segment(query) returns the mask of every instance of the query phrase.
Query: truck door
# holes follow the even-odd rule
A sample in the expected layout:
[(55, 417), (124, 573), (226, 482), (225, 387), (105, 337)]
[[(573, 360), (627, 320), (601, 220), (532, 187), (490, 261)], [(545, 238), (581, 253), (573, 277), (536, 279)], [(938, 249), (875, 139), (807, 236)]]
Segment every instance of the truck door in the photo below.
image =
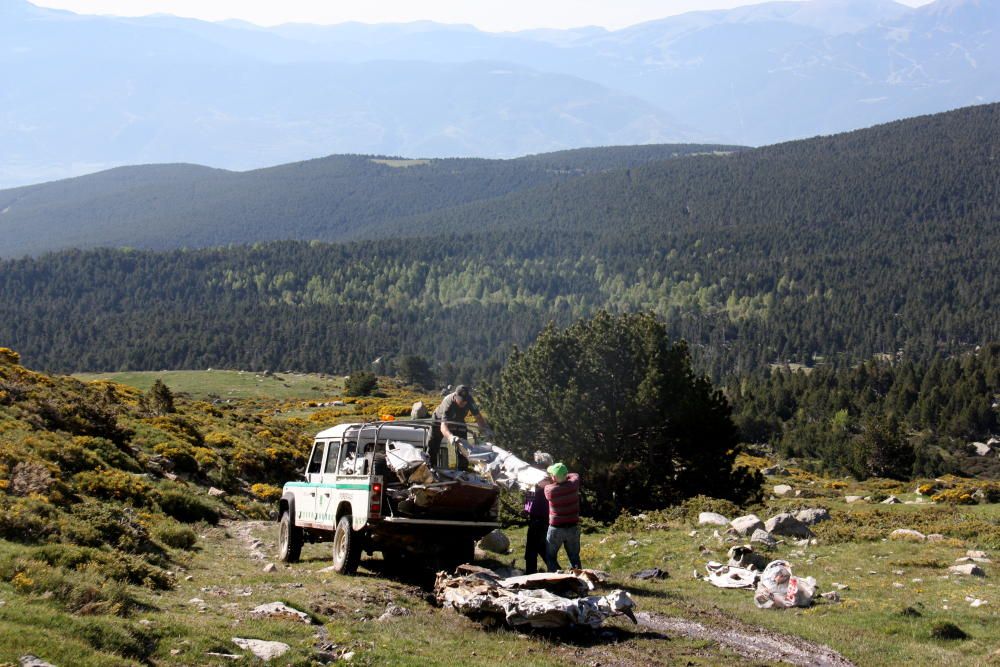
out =
[(322, 478), (324, 461), (327, 442), (318, 440), (314, 445), (306, 470), (306, 480), (308, 484), (301, 495), (296, 494), (296, 519), (308, 522), (316, 522), (317, 508), (317, 494)]
[(317, 490), (317, 505), (316, 509), (317, 521), (332, 528), (335, 527), (336, 517), (337, 480), (342, 448), (343, 439), (339, 438), (328, 442), (326, 461), (321, 478), (321, 482)]

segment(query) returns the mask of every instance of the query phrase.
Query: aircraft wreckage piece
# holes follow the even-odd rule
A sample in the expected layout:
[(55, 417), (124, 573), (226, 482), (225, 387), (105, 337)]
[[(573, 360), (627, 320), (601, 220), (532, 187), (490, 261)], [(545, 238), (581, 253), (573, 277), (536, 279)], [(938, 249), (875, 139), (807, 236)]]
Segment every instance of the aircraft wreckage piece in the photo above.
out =
[(540, 573), (535, 575), (501, 578), (491, 570), (465, 565), (454, 576), (443, 572), (438, 574), (434, 588), (435, 597), (442, 606), (451, 607), (460, 613), (475, 617), (491, 617), (501, 620), (511, 627), (560, 628), (576, 625), (598, 627), (609, 617), (623, 615), (636, 622), (633, 612), (634, 602), (626, 591), (615, 590), (604, 596), (563, 597), (548, 589), (570, 594), (592, 590), (595, 584), (604, 580), (603, 572), (579, 570), (568, 573)]

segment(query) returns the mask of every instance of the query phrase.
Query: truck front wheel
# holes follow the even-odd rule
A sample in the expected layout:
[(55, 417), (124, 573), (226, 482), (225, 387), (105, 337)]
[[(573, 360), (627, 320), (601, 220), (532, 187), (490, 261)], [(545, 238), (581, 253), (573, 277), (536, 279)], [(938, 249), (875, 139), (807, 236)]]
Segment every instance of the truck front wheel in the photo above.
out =
[(279, 538), (278, 542), (279, 550), (279, 557), (282, 562), (293, 563), (299, 560), (303, 543), (303, 530), (295, 526), (290, 514), (286, 509), (281, 516), (279, 526)]
[(352, 518), (349, 514), (341, 517), (337, 525), (333, 543), (333, 566), (335, 571), (341, 574), (349, 575), (355, 573), (359, 564), (361, 555), (361, 542), (358, 535), (352, 530)]

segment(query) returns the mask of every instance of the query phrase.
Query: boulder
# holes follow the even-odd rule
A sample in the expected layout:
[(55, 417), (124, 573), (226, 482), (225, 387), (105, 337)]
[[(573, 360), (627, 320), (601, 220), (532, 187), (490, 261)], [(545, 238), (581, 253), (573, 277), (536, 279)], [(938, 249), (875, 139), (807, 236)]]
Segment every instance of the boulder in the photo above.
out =
[(731, 528), (737, 533), (742, 536), (748, 536), (758, 529), (762, 529), (765, 527), (760, 518), (753, 514), (749, 514), (732, 520), (730, 523)]
[(891, 495), (881, 502), (881, 504), (901, 504), (901, 502), (895, 495)]
[(235, 637), (231, 640), (243, 650), (249, 651), (261, 660), (266, 661), (279, 657), (285, 654), (291, 647), (287, 644), (280, 642)]
[(756, 529), (750, 539), (751, 543), (758, 543), (770, 548), (777, 546), (777, 542), (773, 536), (768, 532), (761, 529)]
[(945, 536), (941, 534), (934, 533), (926, 535), (926, 540), (929, 542), (941, 542), (945, 540)]
[(484, 537), (479, 541), (478, 546), (485, 551), (503, 555), (509, 554), (510, 546), (510, 540), (502, 531), (496, 529)]
[(967, 563), (949, 567), (949, 572), (962, 575), (985, 577), (985, 571), (975, 563)]
[(208, 491), (208, 495), (214, 497), (220, 497), (225, 495), (225, 491), (219, 489), (215, 487), (211, 487)]
[(19, 667), (55, 667), (55, 666), (33, 655), (30, 654), (19, 657)]
[(790, 494), (793, 490), (791, 486), (786, 484), (781, 484), (773, 486), (773, 494), (778, 497), (783, 497)]
[(273, 618), (297, 621), (309, 624), (313, 624), (313, 619), (306, 613), (293, 608), (279, 601), (257, 606), (250, 612), (250, 616), (254, 618)]
[(725, 517), (717, 513), (711, 512), (702, 512), (699, 514), (698, 523), (700, 525), (715, 525), (724, 526), (729, 524), (729, 520)]
[(891, 532), (889, 537), (891, 540), (915, 542), (922, 542), (926, 540), (926, 536), (921, 532), (911, 529), (897, 529)]
[(853, 495), (844, 496), (846, 503), (850, 504), (859, 502), (863, 502), (863, 498), (861, 496)]
[(806, 524), (800, 521), (791, 513), (781, 513), (769, 519), (764, 526), (767, 531), (773, 535), (778, 535), (791, 537), (806, 538), (812, 537), (813, 534)]
[(801, 510), (795, 514), (795, 518), (807, 525), (814, 525), (823, 521), (829, 520), (831, 518), (828, 510), (824, 508), (810, 508), (808, 509)]
[(430, 416), (428, 411), (425, 405), (422, 401), (417, 401), (412, 405), (411, 410), (411, 419), (422, 419), (426, 418)]
[(262, 571), (265, 573), (271, 573), (276, 571), (277, 570), (277, 566), (273, 563), (268, 563), (263, 567)]
[(980, 550), (967, 550), (966, 556), (970, 558), (979, 558), (981, 559), (988, 558), (987, 552)]

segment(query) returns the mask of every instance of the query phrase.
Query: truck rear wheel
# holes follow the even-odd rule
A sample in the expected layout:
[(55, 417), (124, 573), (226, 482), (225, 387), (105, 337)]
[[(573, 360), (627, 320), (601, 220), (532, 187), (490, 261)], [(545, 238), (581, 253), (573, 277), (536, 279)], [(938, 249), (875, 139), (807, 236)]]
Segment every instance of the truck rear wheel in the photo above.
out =
[(339, 520), (334, 537), (333, 546), (333, 566), (335, 571), (341, 574), (349, 575), (355, 573), (360, 562), (361, 552), (361, 541), (352, 528), (352, 516), (344, 515)]
[(278, 542), (279, 552), (279, 558), (282, 562), (293, 563), (299, 560), (304, 539), (303, 530), (295, 526), (290, 514), (287, 510), (282, 513), (279, 524), (279, 538)]

